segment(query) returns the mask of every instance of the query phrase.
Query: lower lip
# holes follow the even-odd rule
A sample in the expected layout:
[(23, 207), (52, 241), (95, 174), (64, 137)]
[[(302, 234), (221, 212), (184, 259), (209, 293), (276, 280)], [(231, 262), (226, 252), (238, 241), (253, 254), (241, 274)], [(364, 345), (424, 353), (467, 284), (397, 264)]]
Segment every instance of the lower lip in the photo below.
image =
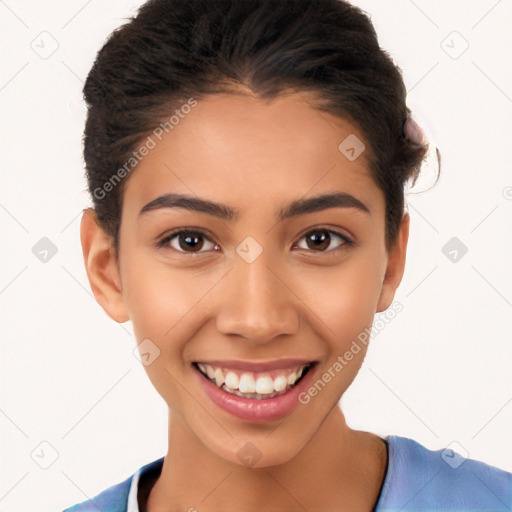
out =
[(271, 398), (259, 399), (251, 399), (238, 396), (225, 391), (217, 386), (214, 382), (207, 379), (200, 371), (193, 367), (194, 372), (196, 373), (202, 388), (207, 396), (217, 405), (224, 410), (242, 419), (254, 422), (262, 422), (276, 420), (280, 419), (291, 413), (300, 403), (298, 398), (299, 394), (308, 388), (315, 372), (316, 365), (313, 365), (299, 383), (285, 393), (281, 395)]

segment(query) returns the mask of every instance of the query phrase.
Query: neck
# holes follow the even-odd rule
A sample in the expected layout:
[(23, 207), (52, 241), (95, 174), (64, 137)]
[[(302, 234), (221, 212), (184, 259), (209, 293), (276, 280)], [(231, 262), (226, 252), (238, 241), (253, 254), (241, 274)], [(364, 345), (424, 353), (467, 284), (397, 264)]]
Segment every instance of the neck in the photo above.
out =
[(386, 467), (386, 447), (377, 436), (364, 432), (354, 431), (347, 426), (341, 409), (337, 405), (331, 411), (312, 438), (295, 457), (279, 465), (257, 468), (251, 468), (228, 461), (209, 450), (179, 418), (169, 414), (169, 446), (160, 477), (152, 489), (148, 501), (148, 512), (195, 510), (202, 512), (225, 511), (245, 512), (279, 510), (372, 510), (378, 498)]

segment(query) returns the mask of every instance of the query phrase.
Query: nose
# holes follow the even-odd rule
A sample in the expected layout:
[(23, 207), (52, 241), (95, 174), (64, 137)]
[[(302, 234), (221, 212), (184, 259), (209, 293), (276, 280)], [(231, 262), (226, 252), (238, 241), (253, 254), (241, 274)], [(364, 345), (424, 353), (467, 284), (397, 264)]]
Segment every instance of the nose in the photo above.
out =
[(216, 321), (218, 331), (227, 335), (239, 335), (254, 345), (260, 345), (270, 342), (275, 338), (282, 335), (292, 335), (297, 333), (299, 326), (299, 310), (296, 305), (300, 301), (277, 271), (270, 266), (264, 251), (254, 262), (248, 263), (239, 257), (235, 263), (234, 267), (229, 273), (220, 292), (220, 297), (221, 304), (218, 310)]

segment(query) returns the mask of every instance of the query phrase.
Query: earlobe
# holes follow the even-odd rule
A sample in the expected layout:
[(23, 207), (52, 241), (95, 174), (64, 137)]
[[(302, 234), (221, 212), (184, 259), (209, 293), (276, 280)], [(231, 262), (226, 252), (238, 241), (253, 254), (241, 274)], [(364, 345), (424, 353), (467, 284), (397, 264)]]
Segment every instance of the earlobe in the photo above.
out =
[(125, 307), (122, 294), (120, 274), (111, 238), (101, 227), (94, 208), (84, 209), (80, 227), (80, 235), (85, 268), (92, 291), (97, 301), (102, 307), (109, 317), (119, 323), (128, 322), (129, 316)]
[(406, 255), (409, 233), (410, 217), (408, 213), (404, 213), (395, 244), (389, 251), (387, 265), (376, 312), (381, 312), (386, 310), (390, 306), (395, 295), (396, 290), (401, 282), (405, 269)]

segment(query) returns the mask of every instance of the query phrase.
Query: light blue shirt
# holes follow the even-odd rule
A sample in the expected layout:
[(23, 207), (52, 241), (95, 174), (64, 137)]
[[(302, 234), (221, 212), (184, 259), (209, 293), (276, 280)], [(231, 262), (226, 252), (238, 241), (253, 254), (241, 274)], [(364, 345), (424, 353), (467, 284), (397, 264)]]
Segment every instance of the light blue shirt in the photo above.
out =
[[(430, 450), (413, 440), (398, 436), (389, 436), (385, 438), (388, 444), (388, 466), (378, 502), (373, 512), (512, 512), (512, 473), (463, 456), (451, 450)], [(91, 499), (68, 508), (64, 512), (140, 512), (137, 503), (138, 482), (141, 475), (150, 470), (161, 469), (165, 457), (163, 457), (140, 468), (126, 480), (110, 487)]]

